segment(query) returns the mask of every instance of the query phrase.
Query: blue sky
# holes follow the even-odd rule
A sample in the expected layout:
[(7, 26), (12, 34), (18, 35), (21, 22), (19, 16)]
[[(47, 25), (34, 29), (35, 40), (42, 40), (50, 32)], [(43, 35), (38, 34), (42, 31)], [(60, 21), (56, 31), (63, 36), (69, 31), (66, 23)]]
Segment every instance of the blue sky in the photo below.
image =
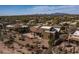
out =
[(9, 15), (21, 15), (34, 14), (45, 14), (58, 13), (64, 13), (75, 14), (79, 14), (79, 5), (53, 5), (49, 6), (47, 5), (43, 6), (39, 5), (41, 6), (36, 5), (38, 6), (32, 5), (0, 5), (0, 16)]

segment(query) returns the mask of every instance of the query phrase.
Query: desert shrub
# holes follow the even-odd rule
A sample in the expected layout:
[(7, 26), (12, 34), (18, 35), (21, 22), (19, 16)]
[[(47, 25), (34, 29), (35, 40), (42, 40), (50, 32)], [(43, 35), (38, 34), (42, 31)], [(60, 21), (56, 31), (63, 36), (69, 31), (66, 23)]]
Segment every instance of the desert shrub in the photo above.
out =
[(30, 45), (28, 44), (26, 44), (25, 47), (30, 47)]

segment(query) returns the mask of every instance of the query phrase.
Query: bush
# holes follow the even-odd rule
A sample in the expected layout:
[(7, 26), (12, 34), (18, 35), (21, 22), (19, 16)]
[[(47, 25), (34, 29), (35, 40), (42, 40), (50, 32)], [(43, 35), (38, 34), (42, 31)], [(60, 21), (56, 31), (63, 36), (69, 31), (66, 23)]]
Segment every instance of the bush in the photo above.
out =
[(30, 45), (28, 44), (26, 44), (25, 47), (30, 47)]

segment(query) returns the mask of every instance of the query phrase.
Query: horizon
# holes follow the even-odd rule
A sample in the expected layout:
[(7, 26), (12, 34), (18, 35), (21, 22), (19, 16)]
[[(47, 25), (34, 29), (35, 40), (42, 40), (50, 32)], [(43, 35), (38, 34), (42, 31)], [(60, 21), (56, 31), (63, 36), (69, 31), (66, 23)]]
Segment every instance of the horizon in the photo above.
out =
[(0, 16), (11, 16), (24, 15), (29, 15), (42, 14), (48, 14), (59, 13), (72, 14), (79, 14), (79, 5), (0, 5)]
[(79, 14), (74, 14), (62, 13), (52, 13), (50, 14), (31, 14), (19, 15), (0, 15), (1, 16), (27, 16), (38, 15), (38, 16), (41, 15), (51, 15), (54, 14), (52, 15), (58, 14), (62, 15), (60, 14), (65, 15), (63, 14), (72, 15), (79, 15)]

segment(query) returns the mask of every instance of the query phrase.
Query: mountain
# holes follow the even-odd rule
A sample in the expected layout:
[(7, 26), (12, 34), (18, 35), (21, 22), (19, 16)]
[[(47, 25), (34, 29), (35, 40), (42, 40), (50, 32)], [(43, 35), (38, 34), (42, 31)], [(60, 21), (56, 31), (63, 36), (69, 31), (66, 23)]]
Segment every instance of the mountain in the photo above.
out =
[(69, 15), (79, 15), (77, 14), (73, 14), (61, 13), (52, 13), (50, 14), (36, 14), (24, 15), (8, 15), (11, 16), (58, 16)]
[(49, 14), (34, 14), (30, 16), (61, 16), (66, 15), (70, 15), (72, 14), (60, 13), (53, 13)]

